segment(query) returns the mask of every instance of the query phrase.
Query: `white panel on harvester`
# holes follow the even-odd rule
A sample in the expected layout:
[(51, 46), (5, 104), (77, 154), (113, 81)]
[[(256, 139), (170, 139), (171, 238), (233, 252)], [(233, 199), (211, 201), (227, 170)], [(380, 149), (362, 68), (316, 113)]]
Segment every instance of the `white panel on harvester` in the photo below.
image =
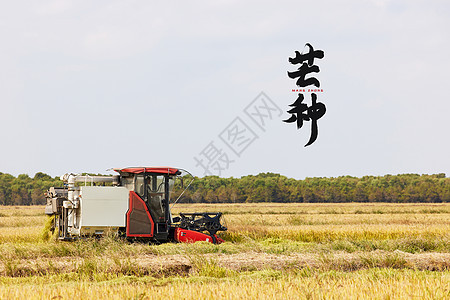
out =
[(88, 186), (81, 186), (81, 227), (92, 226), (110, 226), (125, 227), (125, 223), (126, 213), (128, 209), (128, 202), (129, 192), (127, 188), (123, 187), (110, 187)]

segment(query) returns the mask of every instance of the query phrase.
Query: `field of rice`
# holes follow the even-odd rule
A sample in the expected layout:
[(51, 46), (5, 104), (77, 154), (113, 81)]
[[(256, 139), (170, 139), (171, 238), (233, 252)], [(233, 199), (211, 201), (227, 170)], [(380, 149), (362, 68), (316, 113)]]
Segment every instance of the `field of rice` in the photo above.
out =
[(261, 204), (180, 204), (173, 209), (173, 215), (179, 212), (224, 212), (229, 230), (221, 235), (227, 241), (220, 245), (205, 243), (152, 245), (137, 243), (128, 243), (113, 236), (70, 242), (62, 242), (51, 240), (43, 229), (47, 218), (42, 207), (0, 207), (0, 299), (184, 299), (189, 298), (212, 299), (450, 299), (450, 204), (385, 204), (381, 203), (315, 204), (286, 204), (265, 203)]

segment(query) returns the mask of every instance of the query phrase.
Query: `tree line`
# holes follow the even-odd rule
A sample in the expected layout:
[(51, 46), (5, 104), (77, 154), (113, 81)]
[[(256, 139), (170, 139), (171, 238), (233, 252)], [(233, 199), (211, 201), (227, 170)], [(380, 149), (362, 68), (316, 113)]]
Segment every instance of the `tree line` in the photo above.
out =
[(199, 203), (213, 203), (234, 202), (239, 203), (248, 202), (300, 202), (305, 203), (326, 202), (330, 203), (349, 202), (389, 202), (396, 203), (427, 202), (431, 203), (442, 202), (450, 202), (450, 178), (446, 178), (444, 173), (429, 175), (408, 174), (377, 176), (365, 176), (361, 178), (349, 176), (343, 176), (332, 178), (308, 178), (299, 180), (272, 173), (262, 173), (255, 176), (251, 175), (239, 178), (222, 178), (215, 176), (197, 178), (192, 184), (192, 188), (185, 192), (180, 201)]
[(45, 198), (44, 194), (48, 189), (49, 187), (56, 186), (62, 186), (62, 181), (57, 177), (53, 178), (45, 173), (40, 172), (36, 173), (34, 177), (30, 177), (26, 174), (22, 174), (16, 177), (12, 175), (0, 172), (0, 205), (40, 205), (45, 204)]
[[(450, 180), (443, 173), (431, 175), (405, 174), (395, 175), (354, 177), (350, 176), (344, 176), (328, 178), (306, 178), (302, 180), (298, 180), (274, 173), (261, 173), (257, 175), (250, 175), (239, 178), (222, 178), (217, 176), (197, 177), (181, 197), (179, 202), (190, 203), (236, 203), (273, 202), (292, 203), (299, 202), (308, 203), (323, 202), (327, 203), (352, 202), (380, 202), (403, 203), (424, 202), (429, 203), (450, 202)], [(54, 178), (41, 172), (36, 173), (33, 178), (23, 173), (17, 177), (0, 172), (0, 205), (40, 205), (45, 204), (45, 191), (52, 186), (63, 186), (58, 176)], [(183, 190), (178, 180), (172, 198), (176, 200)], [(190, 178), (185, 178), (184, 183), (188, 182)]]

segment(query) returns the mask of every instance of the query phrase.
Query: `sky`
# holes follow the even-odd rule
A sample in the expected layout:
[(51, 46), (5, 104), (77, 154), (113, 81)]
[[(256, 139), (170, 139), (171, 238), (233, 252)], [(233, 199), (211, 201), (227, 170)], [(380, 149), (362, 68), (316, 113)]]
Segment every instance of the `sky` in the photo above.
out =
[[(69, 172), (109, 173), (108, 169), (135, 166), (171, 166), (185, 169), (200, 177), (209, 174), (225, 177), (237, 177), (264, 172), (278, 173), (292, 178), (378, 175), (412, 173), (423, 174), (450, 173), (450, 104), (447, 88), (450, 65), (450, 3), (446, 1), (400, 1), (378, 0), (318, 1), (43, 1), (1, 1), (0, 9), (0, 172), (14, 175), (41, 172), (56, 176)], [(313, 60), (321, 72), (307, 75), (319, 79), (322, 92), (317, 92), (317, 101), (326, 105), (326, 113), (317, 121), (318, 137), (314, 143), (305, 147), (310, 137), (312, 121), (305, 121), (300, 129), (293, 123), (282, 122), (292, 116), (288, 111), (298, 96), (296, 82), (286, 75), (300, 67), (287, 62), (297, 51), (307, 53), (306, 42), (324, 53), (324, 58)], [(312, 105), (311, 93), (304, 92), (305, 104)]]

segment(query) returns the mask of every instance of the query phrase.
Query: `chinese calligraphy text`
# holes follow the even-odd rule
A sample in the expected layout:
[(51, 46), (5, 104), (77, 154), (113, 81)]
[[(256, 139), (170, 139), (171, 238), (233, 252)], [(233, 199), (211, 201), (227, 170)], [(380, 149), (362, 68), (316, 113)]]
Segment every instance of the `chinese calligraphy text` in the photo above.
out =
[[(311, 121), (311, 134), (308, 142), (304, 147), (311, 145), (317, 139), (318, 133), (318, 128), (317, 121), (326, 113), (326, 106), (322, 103), (317, 101), (317, 93), (311, 93), (311, 105), (309, 106), (303, 102), (305, 97), (302, 93), (298, 93), (298, 97), (294, 103), (288, 106), (293, 107), (287, 112), (291, 114), (290, 118), (282, 121), (289, 123), (296, 123), (298, 130), (303, 126), (303, 121)], [(325, 56), (323, 50), (314, 50), (313, 46), (307, 43), (308, 51), (306, 54), (295, 51), (295, 57), (287, 59), (293, 65), (301, 64), (297, 71), (291, 72), (287, 72), (289, 78), (294, 79), (298, 78), (296, 82), (296, 86), (303, 88), (307, 86), (313, 85), (318, 88), (320, 87), (320, 83), (318, 79), (312, 76), (307, 78), (305, 77), (310, 73), (319, 73), (320, 71), (319, 67), (314, 64), (314, 58), (321, 59)], [(305, 89), (300, 89), (299, 91), (305, 92)]]

